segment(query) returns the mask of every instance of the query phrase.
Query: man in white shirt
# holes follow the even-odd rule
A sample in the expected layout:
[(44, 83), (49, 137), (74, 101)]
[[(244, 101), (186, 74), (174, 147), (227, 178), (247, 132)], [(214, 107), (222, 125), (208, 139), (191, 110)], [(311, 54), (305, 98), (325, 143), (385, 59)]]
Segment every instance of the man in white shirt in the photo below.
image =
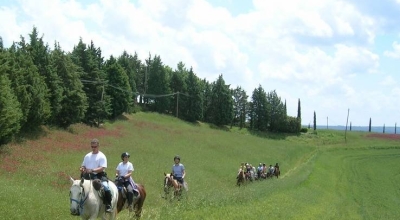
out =
[(91, 142), (92, 151), (85, 155), (82, 164), (80, 168), (81, 174), (82, 177), (88, 180), (91, 179), (100, 179), (104, 188), (105, 194), (104, 196), (106, 208), (106, 212), (112, 212), (111, 202), (112, 198), (111, 192), (108, 184), (108, 180), (105, 171), (107, 167), (107, 159), (105, 155), (99, 150), (99, 140), (94, 138)]

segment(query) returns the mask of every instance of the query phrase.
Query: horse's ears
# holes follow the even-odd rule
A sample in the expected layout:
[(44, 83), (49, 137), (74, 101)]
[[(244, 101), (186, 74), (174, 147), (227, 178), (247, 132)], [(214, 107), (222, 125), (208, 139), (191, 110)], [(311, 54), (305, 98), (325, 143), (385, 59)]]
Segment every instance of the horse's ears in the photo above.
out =
[(69, 178), (70, 176), (70, 180), (73, 184), (74, 180), (70, 175)]
[(166, 176), (167, 175), (164, 171), (164, 176)]

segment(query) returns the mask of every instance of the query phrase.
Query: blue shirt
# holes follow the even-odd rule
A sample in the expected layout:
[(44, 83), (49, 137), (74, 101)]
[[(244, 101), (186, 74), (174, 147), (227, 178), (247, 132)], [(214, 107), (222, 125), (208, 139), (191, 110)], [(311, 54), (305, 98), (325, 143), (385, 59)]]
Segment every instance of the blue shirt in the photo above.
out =
[(185, 169), (183, 164), (179, 163), (180, 164), (174, 164), (172, 167), (172, 172), (174, 175), (174, 176), (178, 177), (182, 177), (183, 175), (183, 173)]

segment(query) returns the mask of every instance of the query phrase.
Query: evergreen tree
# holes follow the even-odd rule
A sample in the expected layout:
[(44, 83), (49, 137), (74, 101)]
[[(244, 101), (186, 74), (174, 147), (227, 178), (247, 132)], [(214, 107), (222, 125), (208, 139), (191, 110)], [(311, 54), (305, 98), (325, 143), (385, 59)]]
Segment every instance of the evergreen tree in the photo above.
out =
[[(133, 56), (124, 51), (122, 55), (118, 58), (118, 62), (125, 71), (127, 75), (129, 80), (129, 84), (131, 88), (131, 100), (133, 100), (134, 101), (130, 104), (135, 104), (137, 96), (136, 81), (137, 76), (136, 76), (140, 67), (140, 61), (139, 61), (137, 56)], [(131, 108), (133, 107), (132, 105)]]
[(190, 68), (186, 81), (188, 96), (187, 101), (183, 103), (185, 103), (184, 111), (184, 115), (185, 119), (191, 122), (194, 122), (201, 119), (202, 115), (202, 106), (201, 89), (199, 81), (199, 79), (194, 72), (192, 68)]
[(210, 84), (206, 79), (202, 79), (200, 85), (201, 85), (202, 99), (202, 119), (206, 122), (211, 122), (211, 114), (210, 110), (212, 93), (212, 84)]
[(171, 107), (172, 112), (177, 112), (176, 106), (177, 107), (176, 103), (179, 101), (178, 106), (180, 109), (184, 114), (183, 117), (186, 117), (185, 113), (187, 113), (187, 109), (184, 109), (186, 105), (185, 103), (187, 99), (186, 96), (180, 95), (178, 94), (185, 94), (187, 93), (187, 89), (186, 80), (188, 76), (188, 71), (185, 67), (185, 65), (181, 62), (179, 62), (176, 70), (172, 72), (172, 75), (170, 81), (170, 90), (175, 93), (180, 92), (172, 98)]
[(12, 64), (15, 65), (14, 71), (9, 75), (9, 78), (12, 82), (12, 87), (18, 100), (21, 105), (21, 109), (23, 114), (21, 121), (21, 129), (27, 131), (36, 128), (45, 123), (50, 116), (51, 111), (49, 99), (48, 95), (49, 93), (43, 76), (39, 75), (38, 69), (34, 64), (31, 57), (28, 52), (28, 46), (22, 36), (21, 41), (10, 50), (12, 53), (12, 58), (16, 61)]
[(316, 113), (314, 110), (314, 116), (313, 125), (313, 129), (316, 130)]
[(118, 64), (116, 59), (112, 55), (107, 62), (106, 60), (106, 70), (108, 81), (107, 93), (110, 95), (111, 99), (112, 117), (114, 118), (123, 114), (124, 112), (129, 113), (132, 100), (131, 88), (129, 84), (129, 78), (126, 73), (124, 69)]
[(212, 89), (211, 104), (210, 109), (211, 115), (211, 122), (218, 126), (226, 125), (230, 123), (232, 118), (233, 112), (233, 101), (231, 91), (229, 87), (229, 85), (226, 85), (222, 75), (220, 75), (214, 85)]
[(166, 113), (170, 106), (170, 96), (164, 96), (170, 93), (169, 84), (169, 80), (167, 76), (167, 73), (165, 69), (161, 60), (160, 56), (155, 56), (153, 60), (150, 63), (150, 71), (148, 71), (149, 75), (148, 82), (148, 93), (154, 95), (151, 99), (153, 103), (153, 110), (160, 113)]
[(20, 104), (11, 87), (11, 82), (8, 78), (8, 75), (13, 71), (11, 66), (9, 62), (9, 58), (7, 53), (3, 51), (0, 51), (0, 86), (1, 90), (0, 95), (0, 123), (1, 127), (0, 132), (0, 145), (8, 142), (13, 136), (19, 132), (20, 128), (20, 121), (22, 117), (22, 112), (20, 106)]
[(276, 132), (280, 131), (284, 131), (286, 128), (285, 122), (286, 118), (284, 107), (280, 97), (277, 94), (275, 90), (274, 90), (267, 94), (267, 100), (269, 108), (268, 110), (269, 114), (269, 129)]
[(261, 85), (259, 85), (259, 87), (254, 90), (252, 95), (252, 99), (251, 103), (249, 116), (250, 120), (250, 128), (254, 130), (265, 131), (267, 130), (269, 121), (269, 108), (267, 100), (267, 95)]
[(103, 69), (103, 60), (100, 48), (96, 48), (93, 42), (88, 46), (80, 39), (78, 45), (74, 47), (74, 48), (71, 54), (71, 60), (79, 67), (80, 75), (80, 79), (84, 84), (83, 89), (86, 95), (88, 105), (83, 122), (90, 125), (98, 125), (111, 115), (111, 98), (107, 93), (105, 89), (106, 85), (106, 75)]
[(61, 80), (63, 88), (63, 98), (61, 102), (62, 107), (60, 112), (56, 117), (56, 124), (61, 127), (65, 128), (74, 123), (77, 123), (82, 121), (85, 115), (86, 110), (88, 106), (87, 98), (83, 89), (83, 85), (79, 77), (83, 74), (78, 66), (73, 63), (69, 56), (67, 56), (58, 43), (55, 43), (54, 49), (51, 54), (50, 61), (52, 66), (57, 73)]
[(370, 117), (369, 124), (369, 132), (371, 132), (371, 119)]
[(301, 103), (299, 98), (298, 100), (298, 106), (297, 117), (301, 122)]
[(39, 38), (37, 29), (34, 27), (31, 34), (29, 34), (30, 38), (29, 53), (31, 57), (33, 62), (37, 68), (40, 75), (44, 77), (48, 90), (48, 94), (50, 105), (51, 111), (49, 119), (49, 123), (53, 124), (57, 115), (58, 115), (61, 110), (62, 93), (63, 93), (62, 89), (61, 80), (60, 78), (50, 64), (50, 50), (48, 46), (44, 44), (42, 37)]
[(246, 108), (247, 100), (248, 97), (245, 91), (239, 86), (237, 86), (237, 88), (232, 91), (233, 97), (233, 119), (231, 124), (231, 128), (234, 125), (239, 125), (242, 129), (244, 126), (246, 112)]

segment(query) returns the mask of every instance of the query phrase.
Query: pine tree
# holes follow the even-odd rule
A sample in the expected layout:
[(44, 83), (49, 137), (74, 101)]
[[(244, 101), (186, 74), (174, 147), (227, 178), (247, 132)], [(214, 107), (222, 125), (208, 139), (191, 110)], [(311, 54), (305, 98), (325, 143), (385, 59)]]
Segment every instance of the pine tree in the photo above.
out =
[(118, 62), (125, 71), (128, 77), (131, 90), (131, 100), (133, 100), (134, 101), (130, 103), (133, 105), (129, 108), (132, 108), (136, 101), (137, 96), (136, 81), (137, 76), (136, 76), (140, 66), (140, 62), (137, 57), (138, 56), (133, 56), (124, 51), (122, 55), (118, 58)]
[(283, 131), (286, 129), (285, 120), (286, 122), (286, 117), (283, 103), (282, 103), (281, 99), (277, 94), (275, 90), (274, 90), (267, 94), (267, 100), (269, 108), (268, 113), (269, 111), (269, 130), (272, 131), (278, 132), (279, 131)]
[(184, 103), (185, 108), (184, 109), (184, 115), (185, 119), (191, 122), (194, 122), (201, 119), (202, 115), (202, 110), (201, 112), (202, 107), (201, 90), (200, 84), (199, 83), (199, 79), (194, 72), (192, 68), (190, 68), (186, 81), (188, 97), (186, 101)]
[(1, 90), (0, 95), (0, 123), (1, 127), (0, 132), (0, 145), (8, 142), (13, 136), (19, 132), (20, 128), (20, 121), (22, 117), (22, 112), (20, 106), (20, 104), (11, 87), (11, 82), (8, 78), (9, 73), (13, 71), (12, 67), (9, 63), (9, 58), (7, 53), (1, 50), (0, 55), (0, 86)]
[(129, 78), (126, 73), (124, 69), (118, 64), (116, 59), (112, 55), (106, 62), (106, 70), (108, 82), (107, 91), (111, 98), (112, 118), (116, 118), (118, 116), (122, 115), (124, 112), (129, 113), (132, 100), (131, 88), (129, 84)]
[(262, 131), (266, 131), (268, 128), (268, 123), (270, 122), (269, 117), (270, 113), (268, 112), (270, 111), (269, 104), (267, 100), (267, 95), (261, 85), (259, 85), (259, 87), (254, 90), (252, 95), (252, 99), (249, 113), (251, 129)]
[(38, 32), (35, 26), (30, 34), (30, 38), (29, 53), (31, 57), (33, 62), (38, 69), (39, 75), (43, 76), (48, 89), (48, 94), (50, 105), (51, 111), (49, 119), (48, 119), (50, 124), (54, 124), (55, 118), (59, 113), (61, 109), (62, 91), (61, 79), (60, 78), (50, 64), (50, 50), (48, 46), (43, 43), (43, 37), (38, 38)]
[(170, 106), (171, 96), (159, 96), (161, 95), (170, 94), (169, 83), (169, 79), (167, 78), (167, 74), (162, 62), (160, 56), (155, 56), (153, 60), (151, 60), (148, 73), (148, 93), (154, 95), (151, 99), (154, 103), (153, 106), (153, 110), (160, 113), (166, 113)]
[(229, 85), (226, 85), (222, 75), (220, 75), (214, 85), (212, 89), (211, 104), (211, 106), (209, 106), (211, 114), (211, 122), (218, 126), (228, 125), (231, 121), (233, 113), (233, 101), (231, 91), (229, 87)]
[[(170, 88), (171, 92), (177, 93), (178, 92), (181, 94), (185, 94), (187, 93), (187, 89), (186, 80), (188, 76), (188, 71), (185, 67), (185, 65), (181, 62), (179, 62), (176, 70), (172, 72), (172, 75), (170, 81)], [(172, 98), (171, 107), (171, 111), (173, 112), (177, 112), (176, 106), (177, 107), (176, 103), (178, 103), (178, 106), (183, 114), (178, 114), (185, 118), (187, 113), (187, 109), (183, 109), (185, 108), (187, 99), (186, 96), (177, 94)]]
[(93, 42), (88, 46), (82, 42), (81, 38), (77, 46), (75, 46), (70, 56), (72, 61), (79, 67), (80, 75), (80, 79), (84, 84), (83, 91), (84, 89), (87, 99), (88, 107), (85, 114), (83, 121), (87, 124), (91, 125), (98, 125), (111, 115), (111, 100), (110, 96), (106, 93), (106, 75), (103, 69), (104, 68), (103, 61), (100, 48), (96, 48)]
[(244, 126), (246, 112), (247, 100), (248, 97), (245, 91), (239, 86), (237, 86), (237, 88), (232, 91), (233, 97), (233, 119), (231, 124), (231, 128), (234, 125), (239, 125), (240, 128), (243, 128)]
[(9, 78), (12, 82), (12, 87), (18, 100), (21, 105), (21, 109), (23, 114), (21, 121), (21, 129), (25, 131), (37, 128), (39, 126), (45, 123), (50, 116), (51, 111), (50, 107), (49, 96), (48, 98), (49, 93), (43, 76), (39, 75), (38, 69), (34, 64), (31, 57), (28, 52), (28, 46), (22, 36), (20, 41), (17, 45), (13, 45), (11, 50), (12, 58), (14, 61), (13, 65), (15, 65), (14, 70), (9, 76)]
[(51, 54), (51, 64), (54, 69), (61, 80), (63, 88), (63, 98), (61, 102), (62, 107), (59, 113), (56, 117), (56, 124), (61, 127), (66, 128), (73, 123), (77, 123), (82, 121), (85, 115), (86, 110), (88, 106), (86, 94), (83, 90), (83, 85), (79, 77), (83, 74), (78, 66), (73, 63), (69, 56), (67, 56), (58, 43), (55, 43), (54, 49)]
[(212, 88), (212, 84), (210, 84), (206, 79), (202, 79), (200, 83), (202, 92), (202, 119), (206, 122), (211, 122), (211, 111), (210, 113), (211, 107), (210, 109), (211, 104)]

